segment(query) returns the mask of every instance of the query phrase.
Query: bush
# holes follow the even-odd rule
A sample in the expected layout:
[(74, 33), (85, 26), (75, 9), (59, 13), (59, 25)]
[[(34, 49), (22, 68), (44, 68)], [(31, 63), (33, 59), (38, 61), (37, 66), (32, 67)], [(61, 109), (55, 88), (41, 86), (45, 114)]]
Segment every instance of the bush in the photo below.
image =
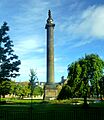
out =
[(61, 100), (70, 99), (71, 95), (72, 97), (71, 90), (70, 86), (66, 85), (65, 84), (62, 88), (62, 89), (59, 94), (57, 98), (59, 100)]

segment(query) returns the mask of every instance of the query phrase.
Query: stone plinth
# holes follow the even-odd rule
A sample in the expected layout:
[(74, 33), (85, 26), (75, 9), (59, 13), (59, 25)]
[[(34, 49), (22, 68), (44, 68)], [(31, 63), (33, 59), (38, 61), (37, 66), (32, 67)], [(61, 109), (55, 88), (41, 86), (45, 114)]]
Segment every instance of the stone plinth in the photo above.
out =
[(50, 100), (57, 99), (58, 91), (56, 85), (57, 84), (53, 84), (49, 85), (45, 85), (44, 90), (44, 99), (46, 100)]

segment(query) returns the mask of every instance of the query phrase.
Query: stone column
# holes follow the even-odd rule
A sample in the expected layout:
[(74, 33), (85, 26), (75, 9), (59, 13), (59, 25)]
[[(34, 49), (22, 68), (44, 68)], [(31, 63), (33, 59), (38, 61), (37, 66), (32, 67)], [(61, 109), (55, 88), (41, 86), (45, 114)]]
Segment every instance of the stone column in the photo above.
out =
[(49, 100), (54, 99), (56, 99), (58, 94), (58, 89), (57, 91), (56, 83), (54, 83), (54, 31), (55, 23), (54, 25), (53, 20), (51, 16), (51, 12), (49, 9), (48, 16), (48, 17), (45, 29), (47, 30), (47, 81), (44, 87), (44, 95), (43, 99)]
[(53, 20), (51, 16), (51, 12), (49, 9), (48, 16), (48, 17), (45, 29), (47, 29), (47, 83), (45, 84), (53, 84), (54, 82), (54, 29), (55, 23), (54, 25)]

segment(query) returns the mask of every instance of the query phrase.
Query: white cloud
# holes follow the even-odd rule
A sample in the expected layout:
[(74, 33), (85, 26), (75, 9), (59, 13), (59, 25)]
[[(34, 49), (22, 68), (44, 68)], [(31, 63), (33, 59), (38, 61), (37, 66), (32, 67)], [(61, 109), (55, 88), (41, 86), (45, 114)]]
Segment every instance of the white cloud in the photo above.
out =
[[(22, 81), (29, 80), (29, 75), (31, 67), (32, 68), (35, 70), (36, 69), (37, 74), (39, 81), (45, 81), (46, 77), (45, 79), (46, 75), (46, 70), (45, 70), (46, 68), (45, 63), (46, 65), (45, 58), (45, 52), (44, 54), (45, 50), (45, 45), (43, 41), (44, 41), (43, 38), (42, 38), (38, 36), (31, 36), (29, 37), (30, 36), (21, 38), (21, 40), (17, 41), (15, 41), (14, 48), (15, 52), (19, 57), (20, 61), (21, 59), (20, 71), (20, 75), (21, 73), (20, 77), (17, 77), (16, 80), (18, 81)], [(39, 54), (41, 55), (38, 55)]]
[[(76, 47), (84, 45), (89, 43), (92, 42), (92, 41), (97, 39), (102, 40), (104, 39), (104, 5), (101, 6), (93, 6), (89, 7), (85, 10), (79, 15), (75, 16), (76, 15), (71, 16), (68, 20), (67, 18), (64, 23), (59, 26), (61, 31), (65, 31), (67, 32), (69, 37), (70, 37), (70, 41), (73, 41), (74, 45), (71, 46)], [(76, 41), (77, 40), (79, 41)]]
[(102, 38), (104, 38), (104, 28), (103, 30), (104, 26), (104, 19), (103, 21), (104, 17), (104, 6), (97, 6), (99, 7), (94, 6), (87, 9), (87, 10), (83, 12), (82, 16), (81, 23), (79, 26), (79, 30), (81, 30), (83, 34), (83, 32), (84, 32), (90, 36), (101, 39)]
[(15, 47), (15, 52), (20, 55), (25, 55), (33, 52), (34, 50), (34, 54), (36, 52), (43, 53), (44, 51), (44, 47), (45, 45), (43, 41), (43, 38), (42, 38), (38, 36), (31, 36), (29, 37), (30, 36), (22, 38), (21, 39), (21, 40), (15, 42), (15, 46), (14, 49)]
[(102, 6), (97, 8), (96, 8), (92, 16), (93, 21), (92, 26), (92, 30), (91, 34), (96, 37), (100, 38), (104, 38), (104, 6)]

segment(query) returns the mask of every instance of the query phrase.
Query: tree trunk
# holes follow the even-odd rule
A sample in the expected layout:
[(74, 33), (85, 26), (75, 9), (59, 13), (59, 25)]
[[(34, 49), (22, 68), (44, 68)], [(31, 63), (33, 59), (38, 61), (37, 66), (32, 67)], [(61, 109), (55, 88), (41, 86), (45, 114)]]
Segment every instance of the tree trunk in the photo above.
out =
[(97, 91), (97, 98), (99, 98), (98, 87), (96, 93)]
[(101, 102), (103, 100), (102, 97), (102, 95), (100, 95)]
[(87, 96), (84, 96), (84, 102), (83, 106), (84, 108), (88, 108), (87, 100)]
[(0, 103), (1, 101), (1, 94), (0, 96)]
[(5, 98), (5, 95), (3, 95), (3, 98)]
[(84, 103), (86, 106), (87, 102), (87, 98), (88, 97), (84, 96)]

